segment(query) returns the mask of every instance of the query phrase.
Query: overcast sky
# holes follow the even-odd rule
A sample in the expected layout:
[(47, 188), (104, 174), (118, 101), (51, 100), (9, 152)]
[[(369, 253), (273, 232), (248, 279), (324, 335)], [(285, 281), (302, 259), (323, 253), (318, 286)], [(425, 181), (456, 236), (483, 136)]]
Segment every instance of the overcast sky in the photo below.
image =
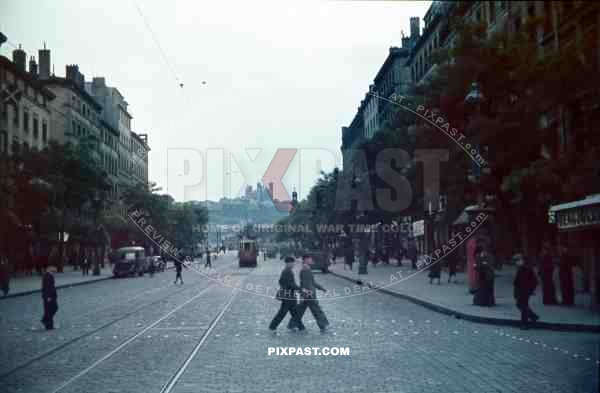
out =
[[(292, 185), (297, 186), (303, 199), (321, 170), (328, 171), (340, 164), (341, 127), (349, 125), (360, 102), (392, 46), (401, 46), (401, 31), (408, 35), (410, 16), (423, 17), (431, 2), (377, 1), (275, 1), (113, 0), (94, 1), (64, 0), (0, 0), (0, 29), (14, 45), (22, 44), (28, 55), (36, 55), (45, 40), (58, 76), (65, 76), (65, 64), (78, 64), (89, 82), (93, 76), (104, 76), (110, 86), (117, 87), (127, 100), (133, 117), (133, 131), (150, 135), (149, 177), (178, 200), (216, 200), (223, 196), (234, 196), (243, 188), (244, 180), (253, 185), (262, 178), (277, 150), (284, 148), (299, 149), (282, 181), (290, 193)], [(10, 57), (13, 47), (5, 43), (0, 50), (1, 55)], [(252, 157), (261, 149), (253, 163), (245, 149), (250, 149)]]

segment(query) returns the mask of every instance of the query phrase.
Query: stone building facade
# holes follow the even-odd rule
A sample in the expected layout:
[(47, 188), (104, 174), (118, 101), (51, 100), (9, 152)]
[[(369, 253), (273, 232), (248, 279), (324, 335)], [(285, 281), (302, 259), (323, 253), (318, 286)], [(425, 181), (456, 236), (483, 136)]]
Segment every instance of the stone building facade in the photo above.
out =
[(26, 53), (20, 49), (13, 51), (13, 61), (0, 55), (0, 153), (11, 154), (14, 149), (20, 148), (41, 150), (45, 147), (53, 136), (51, 124), (51, 104), (55, 98), (55, 94), (37, 81), (37, 65), (32, 58), (30, 65), (31, 73), (26, 70), (25, 65)]

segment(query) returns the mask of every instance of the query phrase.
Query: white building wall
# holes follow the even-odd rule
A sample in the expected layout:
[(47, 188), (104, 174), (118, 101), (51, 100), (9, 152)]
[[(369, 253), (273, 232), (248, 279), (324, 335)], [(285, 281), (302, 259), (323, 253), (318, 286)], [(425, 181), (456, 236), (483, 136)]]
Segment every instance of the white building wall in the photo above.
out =
[[(16, 75), (7, 70), (6, 75), (5, 85), (16, 85), (17, 89), (22, 92), (21, 97), (16, 107), (12, 104), (7, 105), (6, 119), (5, 123), (6, 129), (6, 147), (8, 152), (11, 152), (11, 147), (13, 142), (17, 142), (20, 144), (26, 143), (30, 148), (35, 148), (41, 150), (47, 145), (52, 135), (52, 127), (49, 107), (44, 104), (44, 97), (39, 90), (27, 85), (27, 83)], [(4, 150), (4, 146), (0, 146), (0, 150)], [(37, 123), (37, 131), (34, 124)], [(46, 132), (44, 136), (44, 124)]]

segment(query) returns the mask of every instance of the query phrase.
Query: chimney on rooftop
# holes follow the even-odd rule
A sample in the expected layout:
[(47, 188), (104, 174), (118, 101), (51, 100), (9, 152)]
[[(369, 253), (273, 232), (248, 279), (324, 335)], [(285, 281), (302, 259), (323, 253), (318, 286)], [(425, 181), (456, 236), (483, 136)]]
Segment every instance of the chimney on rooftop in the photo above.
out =
[(66, 79), (71, 81), (75, 83), (76, 86), (82, 89), (84, 89), (84, 84), (85, 82), (84, 75), (79, 72), (79, 68), (78, 65), (74, 64), (72, 65), (67, 65), (66, 68)]
[(410, 38), (404, 35), (404, 33), (402, 30), (401, 35), (402, 33), (402, 38), (401, 40), (402, 44), (402, 48), (409, 48), (409, 44)]
[(38, 66), (33, 55), (30, 57), (29, 66), (29, 71), (30, 75), (34, 78), (37, 78), (38, 76)]
[(410, 37), (412, 38), (416, 38), (420, 36), (420, 18), (418, 17), (411, 17), (410, 20)]
[(103, 77), (93, 77), (92, 82), (92, 86), (93, 84), (94, 88), (101, 88), (106, 86), (105, 78)]
[(39, 79), (48, 79), (50, 76), (50, 63), (51, 65), (50, 56), (50, 50), (46, 48), (46, 44), (44, 41), (44, 49), (40, 49), (38, 52), (39, 68)]
[(19, 43), (19, 48), (14, 50), (13, 53), (13, 62), (20, 71), (25, 72), (26, 70), (26, 58), (27, 60), (26, 54), (24, 50), (22, 50), (21, 46)]

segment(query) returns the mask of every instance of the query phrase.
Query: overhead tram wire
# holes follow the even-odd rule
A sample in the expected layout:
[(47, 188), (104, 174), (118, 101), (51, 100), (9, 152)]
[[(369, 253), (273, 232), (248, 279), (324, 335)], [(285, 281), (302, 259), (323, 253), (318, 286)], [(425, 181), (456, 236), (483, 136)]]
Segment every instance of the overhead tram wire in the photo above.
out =
[[(143, 12), (140, 6), (136, 0), (132, 0), (133, 3), (138, 13), (142, 19), (154, 42), (160, 53), (163, 60), (176, 82), (183, 92), (183, 95), (187, 105), (191, 108), (192, 106), (192, 101), (188, 95), (184, 88), (184, 84), (178, 76), (174, 66), (170, 61), (166, 53), (162, 47), (158, 38), (148, 19)], [(206, 85), (206, 81), (202, 81), (202, 85)]]
[(177, 75), (173, 66), (169, 60), (158, 39), (148, 20), (136, 0), (132, 0), (133, 3), (138, 13), (144, 22), (147, 29), (150, 33), (153, 40), (170, 72), (180, 87), (183, 87), (181, 80)]

